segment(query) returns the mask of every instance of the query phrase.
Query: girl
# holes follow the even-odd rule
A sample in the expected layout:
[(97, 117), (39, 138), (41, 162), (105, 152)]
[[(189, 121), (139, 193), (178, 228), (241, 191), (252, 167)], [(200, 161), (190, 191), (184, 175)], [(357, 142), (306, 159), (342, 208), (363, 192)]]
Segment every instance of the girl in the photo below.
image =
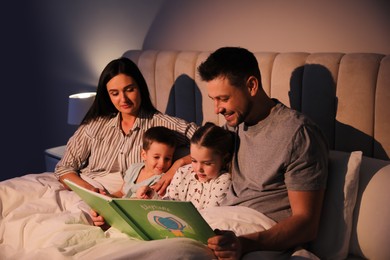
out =
[[(229, 172), (230, 161), (232, 157), (234, 141), (232, 133), (212, 123), (208, 122), (196, 131), (190, 141), (190, 148), (191, 164), (180, 167), (176, 172), (171, 182), (163, 199), (168, 199), (184, 201), (191, 201), (198, 210), (208, 207), (219, 206), (220, 202), (224, 199), (231, 183), (231, 176)], [(142, 191), (138, 191), (140, 198), (150, 198), (150, 196), (145, 195), (147, 191), (151, 195), (151, 189), (147, 187), (142, 187)]]

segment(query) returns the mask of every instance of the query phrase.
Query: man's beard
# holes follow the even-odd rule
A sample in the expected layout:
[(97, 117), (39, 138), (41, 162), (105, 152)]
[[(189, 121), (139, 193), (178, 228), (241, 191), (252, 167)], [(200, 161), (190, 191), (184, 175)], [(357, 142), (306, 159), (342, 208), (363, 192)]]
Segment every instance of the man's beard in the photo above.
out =
[(236, 127), (240, 124), (244, 122), (247, 118), (253, 107), (253, 106), (252, 102), (247, 102), (247, 105), (244, 109), (242, 113), (240, 113), (236, 112), (236, 119), (235, 123), (232, 124), (234, 125), (230, 125), (228, 122), (228, 125), (232, 127)]

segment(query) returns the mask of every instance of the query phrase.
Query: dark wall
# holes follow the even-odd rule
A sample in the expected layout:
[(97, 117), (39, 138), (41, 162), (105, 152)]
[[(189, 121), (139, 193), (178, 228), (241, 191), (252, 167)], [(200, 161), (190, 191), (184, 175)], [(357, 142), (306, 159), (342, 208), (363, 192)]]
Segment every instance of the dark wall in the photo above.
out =
[(1, 129), (1, 165), (0, 181), (30, 173), (40, 173), (45, 171), (44, 149), (64, 145), (77, 127), (67, 124), (67, 114), (68, 96), (75, 93), (95, 90), (100, 72), (109, 61), (120, 56), (128, 49), (141, 49), (145, 37), (162, 1), (124, 0), (111, 1), (101, 0), (67, 1), (53, 1), (49, 0), (27, 1), (4, 1), (0, 10), (1, 56), (2, 101), (0, 103), (3, 114)]
[(0, 21), (1, 35), (1, 47), (2, 53), (1, 57), (2, 101), (0, 104), (2, 113), (1, 150), (1, 166), (0, 180), (19, 175), (31, 172), (42, 172), (44, 169), (44, 163), (41, 152), (44, 147), (44, 143), (40, 140), (45, 134), (45, 110), (44, 103), (46, 98), (42, 87), (44, 79), (43, 80), (42, 71), (38, 69), (41, 55), (43, 51), (39, 43), (40, 32), (35, 23), (34, 15), (31, 11), (32, 7), (32, 2), (28, 1), (22, 3), (11, 1), (3, 3), (1, 10)]

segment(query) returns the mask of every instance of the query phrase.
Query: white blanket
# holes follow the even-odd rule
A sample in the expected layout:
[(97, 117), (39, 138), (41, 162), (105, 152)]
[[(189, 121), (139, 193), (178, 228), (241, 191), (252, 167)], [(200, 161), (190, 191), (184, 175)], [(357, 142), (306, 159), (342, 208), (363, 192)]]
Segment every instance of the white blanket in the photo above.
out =
[[(105, 232), (98, 227), (91, 225), (88, 219), (88, 208), (75, 193), (67, 190), (57, 181), (52, 173), (42, 173), (40, 174), (31, 174), (7, 180), (0, 183), (0, 259), (89, 259), (206, 259), (213, 259), (212, 253), (205, 245), (190, 239), (180, 238), (150, 241), (142, 241), (134, 239), (112, 228)], [(207, 209), (201, 213), (213, 228), (234, 230), (238, 234), (242, 234), (267, 229), (275, 223), (260, 213), (245, 207), (220, 207)]]

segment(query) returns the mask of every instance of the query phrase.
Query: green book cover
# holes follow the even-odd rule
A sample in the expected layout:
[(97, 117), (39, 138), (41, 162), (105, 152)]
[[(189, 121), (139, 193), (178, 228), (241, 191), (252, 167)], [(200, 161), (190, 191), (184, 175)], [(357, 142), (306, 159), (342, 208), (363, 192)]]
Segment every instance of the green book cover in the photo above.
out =
[(93, 209), (103, 216), (107, 223), (130, 236), (145, 240), (150, 240), (180, 237), (185, 237), (194, 239), (206, 244), (208, 238), (215, 235), (214, 231), (203, 218), (199, 212), (191, 202), (166, 200), (149, 200), (121, 198), (112, 198), (86, 189), (66, 179), (65, 183), (74, 191)]
[(151, 240), (178, 237), (185, 237), (194, 239), (206, 244), (208, 239), (216, 234), (203, 218), (199, 212), (191, 202), (185, 201), (161, 200), (126, 199), (114, 199), (114, 201), (133, 221)]
[(134, 226), (132, 222), (113, 202), (111, 197), (86, 189), (68, 180), (63, 181), (77, 194), (93, 209), (101, 215), (109, 225), (116, 228), (122, 232), (132, 237), (145, 240), (149, 240), (149, 238)]

